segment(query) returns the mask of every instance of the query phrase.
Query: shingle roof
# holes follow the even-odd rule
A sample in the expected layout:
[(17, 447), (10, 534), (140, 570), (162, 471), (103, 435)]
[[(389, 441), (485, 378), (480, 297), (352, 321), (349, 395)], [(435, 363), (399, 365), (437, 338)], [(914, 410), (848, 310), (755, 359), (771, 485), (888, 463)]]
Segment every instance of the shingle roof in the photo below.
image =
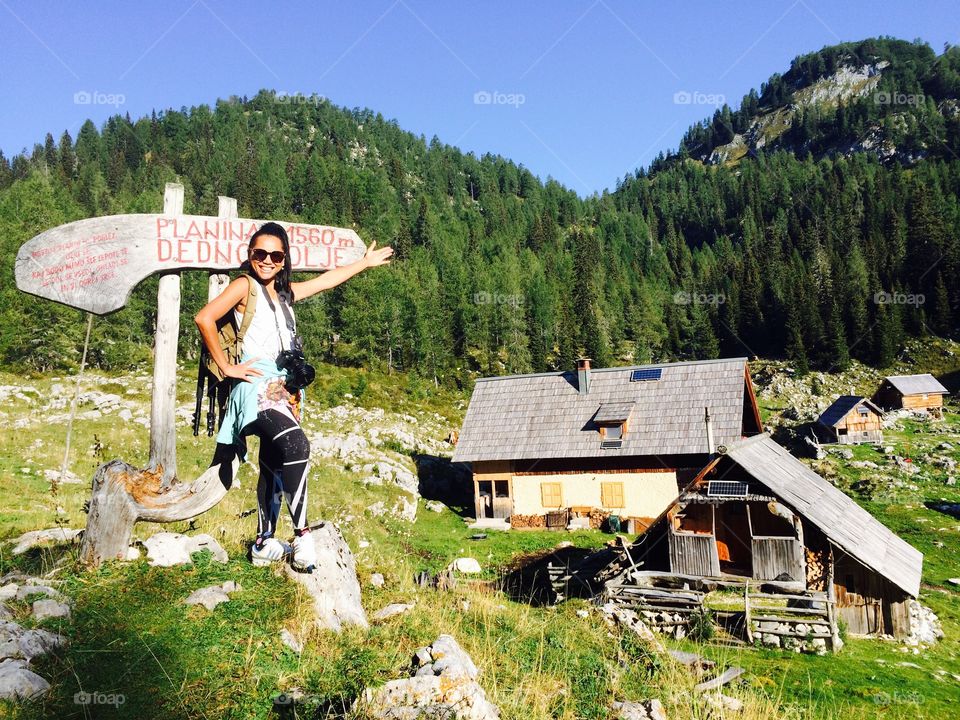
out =
[(930, 374), (916, 374), (918, 375), (889, 376), (884, 379), (888, 381), (903, 395), (911, 395), (927, 393), (938, 394), (949, 394), (948, 390)]
[[(746, 358), (592, 369), (588, 395), (579, 394), (576, 372), (563, 372), (483, 378), (476, 383), (453, 458), (455, 462), (514, 459), (568, 458), (707, 453), (704, 407), (709, 407), (716, 445), (729, 444), (742, 438)], [(601, 450), (599, 432), (592, 419), (601, 406), (611, 403), (634, 403), (630, 426), (620, 449)], [(644, 368), (662, 368), (661, 380), (630, 382), (631, 371)]]
[(919, 593), (923, 555), (895, 534), (845, 494), (794, 457), (765, 433), (744, 440), (728, 448), (727, 455), (806, 519), (814, 524), (838, 547), (863, 564), (887, 578), (915, 598)]
[(598, 424), (605, 423), (622, 423), (629, 419), (636, 403), (631, 401), (629, 402), (624, 402), (602, 403), (594, 418), (594, 422)]
[(834, 427), (841, 422), (849, 412), (862, 403), (870, 407), (879, 414), (883, 416), (883, 411), (870, 401), (861, 396), (844, 395), (838, 398), (819, 416), (818, 422), (827, 427)]

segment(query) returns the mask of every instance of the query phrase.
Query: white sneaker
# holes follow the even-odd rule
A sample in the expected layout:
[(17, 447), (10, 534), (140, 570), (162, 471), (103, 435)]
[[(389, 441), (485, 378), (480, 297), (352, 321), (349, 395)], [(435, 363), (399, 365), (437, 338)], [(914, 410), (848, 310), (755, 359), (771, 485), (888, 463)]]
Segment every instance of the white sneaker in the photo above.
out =
[(311, 533), (308, 532), (300, 536), (295, 536), (293, 542), (293, 553), (292, 564), (294, 569), (305, 572), (311, 572), (315, 569), (317, 562), (315, 545)]
[(256, 542), (251, 548), (251, 561), (254, 566), (266, 566), (282, 559), (290, 552), (290, 547), (273, 537), (266, 539), (261, 547), (257, 549)]

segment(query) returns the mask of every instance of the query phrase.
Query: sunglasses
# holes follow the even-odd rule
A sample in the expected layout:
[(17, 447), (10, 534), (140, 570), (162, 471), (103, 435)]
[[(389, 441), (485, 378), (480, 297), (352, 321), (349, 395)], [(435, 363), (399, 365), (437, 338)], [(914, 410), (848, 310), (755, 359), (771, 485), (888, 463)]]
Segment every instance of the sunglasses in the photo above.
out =
[(257, 248), (250, 251), (250, 259), (259, 262), (264, 262), (268, 256), (276, 264), (281, 264), (285, 259), (285, 253), (282, 251), (275, 251), (269, 252), (261, 248)]

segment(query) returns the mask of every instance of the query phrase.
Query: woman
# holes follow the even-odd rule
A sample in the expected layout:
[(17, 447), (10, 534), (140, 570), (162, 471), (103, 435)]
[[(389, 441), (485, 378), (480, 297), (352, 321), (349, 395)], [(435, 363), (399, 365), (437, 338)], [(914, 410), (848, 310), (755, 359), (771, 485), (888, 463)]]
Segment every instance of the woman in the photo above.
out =
[[(317, 562), (306, 516), (309, 443), (299, 423), (300, 391), (291, 394), (285, 386), (286, 372), (276, 365), (277, 354), (294, 346), (295, 328), (291, 305), (340, 284), (365, 269), (388, 263), (393, 251), (390, 247), (377, 249), (374, 241), (359, 261), (329, 271), (304, 282), (290, 282), (289, 243), (286, 231), (278, 223), (266, 223), (250, 238), (247, 274), (234, 280), (194, 318), (209, 354), (225, 376), (239, 381), (232, 389), (217, 441), (213, 465), (232, 461), (235, 455), (246, 458), (245, 436), (253, 434), (260, 437), (257, 537), (251, 549), (251, 560), (259, 566), (283, 558), (290, 549), (274, 537), (283, 493), (294, 526), (293, 563), (296, 568), (311, 572)], [(243, 340), (242, 362), (233, 365), (219, 344), (217, 321), (233, 310), (238, 327), (242, 320), (252, 277), (256, 281), (254, 314)]]

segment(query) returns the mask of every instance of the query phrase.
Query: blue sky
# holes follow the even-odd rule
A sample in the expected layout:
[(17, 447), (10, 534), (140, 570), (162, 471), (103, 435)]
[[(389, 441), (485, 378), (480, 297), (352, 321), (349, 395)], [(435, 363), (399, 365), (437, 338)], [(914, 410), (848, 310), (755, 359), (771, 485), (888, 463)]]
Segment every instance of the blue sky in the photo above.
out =
[(442, 2), (435, 0), (366, 0), (362, 2), (235, 2), (228, 0), (185, 0), (69, 3), (44, 0), (0, 0), (0, 28), (4, 37), (0, 89), (8, 102), (0, 124), (0, 148), (8, 157), (66, 129), (74, 136), (87, 117), (100, 124), (117, 110), (136, 118), (156, 110), (213, 103), (219, 97), (254, 94), (263, 87), (292, 95), (318, 93), (339, 106), (368, 107), (398, 121), (402, 128), (476, 152), (500, 154), (524, 165), (544, 180), (550, 175), (582, 195), (610, 188), (635, 167), (647, 165), (659, 151), (675, 148), (686, 127), (712, 113), (718, 100), (737, 106), (741, 97), (776, 72), (784, 72), (794, 56), (834, 43), (882, 35), (924, 40), (940, 53), (945, 42), (960, 44), (960, 4), (954, 1), (905, 2), (794, 0), (739, 2), (629, 2), (625, 0)]

